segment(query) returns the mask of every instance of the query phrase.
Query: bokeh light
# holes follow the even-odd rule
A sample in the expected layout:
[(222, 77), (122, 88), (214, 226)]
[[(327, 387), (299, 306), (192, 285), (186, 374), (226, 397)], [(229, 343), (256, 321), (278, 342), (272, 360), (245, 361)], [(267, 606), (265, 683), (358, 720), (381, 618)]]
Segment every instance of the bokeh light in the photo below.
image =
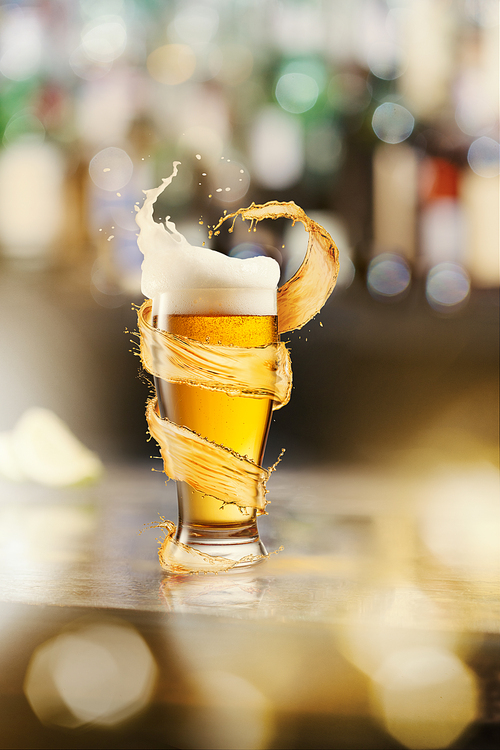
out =
[(381, 714), (387, 729), (392, 736), (413, 750), (421, 750), (448, 747), (476, 717), (478, 712), (478, 693), (474, 675), (456, 655), (444, 648), (422, 646), (396, 650), (385, 659), (374, 677), (373, 692), (376, 712)]
[(500, 144), (491, 137), (483, 136), (473, 141), (469, 148), (467, 156), (469, 165), (474, 172), (480, 176), (489, 178), (497, 176), (500, 172)]
[(443, 469), (421, 486), (421, 532), (423, 541), (441, 563), (466, 576), (497, 574), (500, 569), (500, 505), (498, 501), (500, 482), (499, 472), (492, 464), (486, 464), (452, 471)]
[(490, 95), (488, 81), (484, 79), (481, 68), (472, 67), (465, 70), (459, 78), (455, 91), (456, 103), (455, 119), (460, 129), (466, 134), (472, 136), (478, 136), (485, 135), (493, 129), (498, 116), (498, 98)]
[(154, 687), (157, 671), (156, 663), (144, 639), (133, 627), (120, 620), (88, 623), (78, 623), (72, 628), (39, 646), (32, 655), (24, 683), (24, 692), (34, 712), (43, 723), (75, 728), (83, 725), (94, 724), (112, 726), (134, 715), (149, 702)]
[(43, 48), (42, 40), (43, 36), (42, 29), (37, 9), (33, 7), (22, 8), (13, 4), (2, 8), (2, 25), (0, 39), (0, 71), (6, 78), (16, 81), (24, 81), (37, 72), (41, 64)]
[(306, 58), (300, 60), (289, 62), (282, 68), (275, 89), (275, 95), (278, 102), (285, 111), (295, 114), (300, 114), (313, 108), (326, 84), (326, 72), (320, 61), (314, 58)]
[(189, 45), (194, 47), (204, 45), (209, 43), (217, 32), (219, 21), (219, 15), (216, 8), (198, 3), (194, 3), (188, 2), (178, 11), (173, 22), (173, 25), (177, 34), (181, 40)]
[(90, 81), (96, 80), (106, 75), (111, 69), (112, 65), (112, 61), (106, 62), (100, 62), (90, 59), (86, 53), (82, 45), (80, 45), (73, 51), (69, 57), (69, 63), (74, 73), (80, 78)]
[(147, 64), (148, 70), (153, 79), (161, 83), (172, 86), (181, 84), (190, 79), (196, 68), (196, 56), (193, 50), (188, 45), (182, 44), (170, 44), (159, 47), (151, 53), (147, 59)]
[(386, 102), (377, 107), (373, 115), (372, 122), (373, 130), (379, 139), (387, 143), (395, 144), (404, 141), (410, 136), (413, 131), (415, 123), (413, 115), (404, 107), (398, 104), (391, 102)]
[(45, 137), (45, 129), (40, 119), (30, 112), (21, 112), (14, 115), (8, 122), (4, 131), (3, 141), (4, 145), (11, 143), (19, 138), (28, 139), (32, 142), (34, 141), (39, 142), (43, 141)]
[(295, 73), (288, 73), (280, 77), (276, 85), (275, 93), (277, 101), (284, 110), (295, 114), (302, 113), (312, 108), (318, 99), (319, 89), (317, 82), (311, 76), (297, 72)]
[(128, 184), (132, 176), (134, 167), (131, 159), (127, 153), (122, 149), (115, 147), (108, 147), (97, 153), (90, 162), (89, 167), (89, 173), (92, 180), (96, 186), (107, 191), (115, 191), (119, 190)]
[(100, 63), (108, 63), (113, 61), (119, 57), (124, 51), (127, 41), (127, 33), (124, 21), (120, 16), (106, 16), (92, 22), (86, 26), (82, 32), (81, 39), (82, 47), (85, 53), (90, 59)]
[(249, 681), (238, 675), (225, 671), (208, 670), (203, 672), (194, 673), (190, 676), (196, 687), (202, 705), (196, 712), (190, 725), (189, 731), (191, 746), (207, 748), (207, 750), (263, 750), (267, 748), (274, 729), (272, 704), (262, 691)]
[(404, 27), (407, 22), (408, 13), (404, 8), (398, 7), (387, 12), (382, 4), (368, 3), (364, 5), (361, 23), (361, 34), (365, 60), (373, 75), (383, 80), (393, 80), (399, 77), (404, 71), (406, 64), (404, 50), (401, 43), (404, 33)]
[(408, 264), (404, 258), (396, 254), (388, 253), (383, 253), (373, 258), (369, 265), (367, 276), (367, 286), (371, 294), (377, 299), (384, 298), (399, 298), (402, 294), (408, 290), (411, 280), (411, 272)]
[(461, 265), (454, 263), (440, 263), (435, 266), (429, 271), (426, 282), (426, 296), (429, 303), (433, 308), (439, 311), (448, 310), (454, 310), (463, 305), (469, 297), (470, 289), (470, 279), (468, 273)]
[(269, 105), (261, 110), (254, 123), (251, 134), (250, 142), (253, 170), (258, 181), (265, 187), (279, 189), (287, 188), (295, 183), (301, 177), (305, 158), (303, 140), (303, 131), (299, 122), (289, 114), (282, 111), (273, 105)]

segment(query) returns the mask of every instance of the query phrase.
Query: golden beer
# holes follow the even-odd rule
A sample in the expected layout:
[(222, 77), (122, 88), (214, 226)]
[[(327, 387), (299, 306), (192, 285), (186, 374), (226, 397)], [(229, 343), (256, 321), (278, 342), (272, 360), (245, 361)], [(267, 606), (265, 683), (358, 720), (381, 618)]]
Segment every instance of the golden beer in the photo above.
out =
[[(205, 438), (248, 457), (261, 465), (269, 429), (272, 411), (272, 399), (243, 396), (231, 396), (221, 391), (214, 391), (190, 385), (170, 383), (155, 377), (160, 415), (194, 431)], [(199, 492), (184, 482), (178, 482), (179, 521), (176, 541), (205, 550), (208, 554), (238, 558), (250, 554), (266, 553), (258, 537), (255, 509), (222, 502), (216, 498)], [(278, 341), (277, 317), (272, 315), (174, 315), (154, 315), (153, 323), (156, 327), (187, 338), (212, 345), (247, 347), (265, 346)]]

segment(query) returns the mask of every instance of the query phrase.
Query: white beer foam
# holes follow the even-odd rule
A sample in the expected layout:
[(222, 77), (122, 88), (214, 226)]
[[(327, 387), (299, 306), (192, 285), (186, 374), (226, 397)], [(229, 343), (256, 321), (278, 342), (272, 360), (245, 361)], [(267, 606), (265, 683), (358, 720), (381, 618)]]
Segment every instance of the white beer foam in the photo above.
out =
[[(276, 313), (276, 291), (280, 273), (279, 265), (273, 258), (262, 256), (246, 259), (229, 257), (205, 247), (193, 247), (177, 229), (168, 216), (164, 225), (155, 222), (153, 218), (153, 206), (158, 197), (172, 181), (177, 174), (179, 162), (174, 162), (172, 174), (157, 188), (144, 191), (146, 196), (143, 206), (137, 210), (136, 220), (139, 227), (138, 246), (144, 256), (141, 289), (145, 296), (154, 299), (164, 295), (162, 305), (166, 314), (201, 314), (206, 313), (267, 315)], [(206, 290), (203, 294), (199, 290)]]

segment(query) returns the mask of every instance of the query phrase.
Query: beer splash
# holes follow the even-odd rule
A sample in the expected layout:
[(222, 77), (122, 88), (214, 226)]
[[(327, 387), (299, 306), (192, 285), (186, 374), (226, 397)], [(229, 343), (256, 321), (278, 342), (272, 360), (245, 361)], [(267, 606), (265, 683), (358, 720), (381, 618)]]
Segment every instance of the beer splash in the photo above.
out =
[(242, 208), (231, 214), (224, 215), (211, 232), (216, 235), (220, 232), (220, 227), (231, 218), (233, 222), (228, 231), (232, 232), (237, 218), (241, 217), (243, 221), (250, 220), (250, 232), (260, 220), (284, 218), (290, 219), (293, 225), (298, 222), (302, 223), (309, 236), (305, 257), (297, 272), (278, 291), (278, 332), (283, 333), (302, 328), (306, 324), (321, 310), (332, 292), (338, 276), (339, 265), (337, 247), (328, 233), (323, 227), (306, 215), (304, 211), (293, 202), (282, 202), (272, 201), (262, 205), (252, 204), (246, 208)]
[(176, 527), (173, 522), (166, 520), (155, 526), (158, 528), (162, 528), (167, 532), (159, 550), (159, 557), (162, 567), (172, 575), (201, 574), (226, 572), (238, 566), (257, 562), (266, 556), (247, 555), (235, 561), (220, 557), (209, 555), (179, 541), (175, 540)]
[[(288, 351), (282, 342), (262, 347), (241, 348), (205, 344), (152, 327), (151, 301), (146, 300), (138, 314), (141, 337), (141, 359), (148, 372), (167, 381), (223, 391), (230, 396), (274, 399), (274, 408), (279, 408), (288, 402), (291, 390), (291, 367)], [(195, 489), (224, 503), (234, 503), (243, 508), (254, 508), (261, 513), (265, 512), (268, 479), (275, 466), (265, 469), (250, 459), (159, 416), (157, 398), (148, 401), (146, 414), (150, 433), (159, 444), (166, 475), (175, 480), (186, 482)], [(285, 218), (302, 223), (309, 235), (305, 258), (295, 275), (278, 290), (278, 333), (300, 329), (318, 313), (332, 292), (338, 275), (338, 249), (326, 230), (307, 216), (303, 210), (293, 202), (283, 203), (272, 201), (262, 205), (254, 204), (222, 217), (212, 231), (217, 235), (223, 223), (232, 218), (231, 232), (238, 217), (250, 221), (250, 232), (260, 220)], [(256, 562), (260, 557), (248, 556), (235, 561), (208, 555), (175, 540), (176, 527), (171, 521), (165, 521), (159, 526), (167, 530), (167, 534), (158, 552), (161, 566), (171, 574), (223, 572), (240, 565)]]
[(158, 329), (151, 325), (152, 305), (148, 299), (139, 310), (138, 315), (141, 338), (141, 357), (144, 367), (149, 373), (166, 381), (222, 391), (231, 396), (245, 395), (260, 398), (270, 398), (274, 400), (274, 408), (280, 408), (288, 403), (291, 391), (291, 365), (289, 353), (283, 342), (260, 347), (212, 346)]

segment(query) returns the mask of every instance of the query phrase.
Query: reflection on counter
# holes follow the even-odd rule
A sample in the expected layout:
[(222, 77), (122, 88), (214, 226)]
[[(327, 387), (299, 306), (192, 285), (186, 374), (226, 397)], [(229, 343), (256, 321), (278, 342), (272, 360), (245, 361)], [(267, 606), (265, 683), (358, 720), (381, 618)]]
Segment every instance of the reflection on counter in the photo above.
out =
[[(104, 730), (112, 746), (120, 747), (127, 732), (138, 746), (197, 748), (379, 748), (487, 748), (489, 725), (497, 720), (495, 676), (500, 661), (498, 540), (500, 525), (496, 496), (498, 473), (492, 466), (450, 467), (423, 477), (411, 473), (320, 468), (276, 473), (270, 485), (273, 514), (262, 518), (261, 535), (271, 550), (279, 539), (286, 549), (249, 571), (215, 575), (165, 576), (158, 564), (151, 520), (159, 513), (175, 511), (175, 488), (145, 465), (109, 467), (99, 485), (57, 489), (34, 485), (1, 485), (5, 543), (0, 575), (2, 630), (1, 660), (10, 666), (0, 679), (0, 712), (9, 694), (18, 697), (5, 727), (10, 747), (34, 746), (43, 741), (54, 747), (77, 747), (81, 731), (98, 746)], [(43, 724), (32, 725), (35, 714)]]

